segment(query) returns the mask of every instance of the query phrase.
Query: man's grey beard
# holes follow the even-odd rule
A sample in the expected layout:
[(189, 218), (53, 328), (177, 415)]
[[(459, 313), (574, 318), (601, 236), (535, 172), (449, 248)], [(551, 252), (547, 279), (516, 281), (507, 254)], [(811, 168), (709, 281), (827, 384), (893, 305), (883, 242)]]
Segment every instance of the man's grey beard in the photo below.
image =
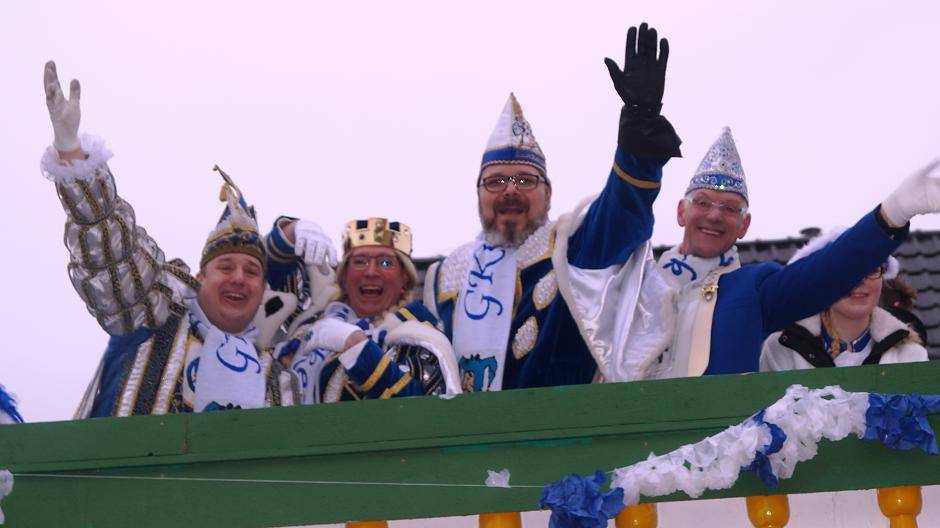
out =
[(479, 214), (484, 233), (484, 238), (487, 243), (496, 246), (512, 248), (517, 248), (523, 244), (527, 238), (537, 230), (548, 222), (548, 213), (547, 211), (540, 217), (529, 223), (520, 231), (515, 231), (516, 223), (508, 223), (504, 224), (504, 228), (501, 232), (496, 226), (496, 217), (488, 222), (484, 219), (481, 209)]

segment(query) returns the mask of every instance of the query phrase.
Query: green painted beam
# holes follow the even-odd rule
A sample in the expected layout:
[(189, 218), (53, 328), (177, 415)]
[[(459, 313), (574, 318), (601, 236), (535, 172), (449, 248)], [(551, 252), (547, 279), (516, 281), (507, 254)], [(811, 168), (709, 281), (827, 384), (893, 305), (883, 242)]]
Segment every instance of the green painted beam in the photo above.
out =
[[(536, 508), (541, 486), (568, 474), (613, 469), (645, 459), (649, 452), (664, 453), (715, 433), (777, 400), (793, 382), (815, 388), (835, 384), (852, 391), (940, 393), (940, 362), (583, 386), (561, 387), (466, 395), (448, 400), (432, 397), (347, 403), (291, 408), (0, 426), (0, 466), (16, 473), (14, 492), (1, 503), (10, 526), (104, 527), (149, 526), (252, 527), (310, 524), (351, 520), (417, 518)], [(917, 452), (901, 452), (852, 438), (835, 445), (824, 441), (816, 458), (798, 466), (795, 476), (772, 491), (747, 474), (730, 490), (707, 493), (702, 499), (782, 492), (794, 493), (940, 483), (940, 458)], [(482, 488), (487, 469), (510, 469), (515, 488), (507, 489)], [(687, 497), (676, 495), (658, 500), (682, 500)]]

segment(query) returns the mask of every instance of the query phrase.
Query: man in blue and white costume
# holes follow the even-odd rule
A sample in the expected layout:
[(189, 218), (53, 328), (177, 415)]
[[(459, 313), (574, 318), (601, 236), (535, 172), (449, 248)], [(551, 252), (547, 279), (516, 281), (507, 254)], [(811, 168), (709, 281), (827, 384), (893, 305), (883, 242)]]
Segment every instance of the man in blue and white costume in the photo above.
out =
[(547, 219), (552, 191), (544, 156), (516, 98), (511, 94), (486, 147), (476, 182), (482, 231), (477, 239), (462, 246), (428, 269), (423, 301), (438, 314), (457, 354), (464, 391), (482, 391), (588, 383), (598, 380), (622, 380), (616, 355), (637, 328), (631, 328), (644, 275), (649, 273), (650, 237), (653, 225), (652, 204), (659, 191), (663, 164), (679, 154), (680, 140), (668, 121), (660, 113), (669, 43), (645, 24), (628, 29), (624, 68), (622, 72), (611, 59), (606, 61), (613, 83), (624, 104), (612, 170), (600, 195), (553, 223)]
[(634, 362), (642, 365), (643, 378), (680, 377), (757, 371), (762, 342), (766, 336), (792, 323), (820, 312), (845, 295), (892, 254), (908, 233), (910, 218), (915, 215), (940, 211), (940, 180), (930, 175), (936, 167), (936, 162), (904, 181), (893, 194), (828, 246), (785, 267), (771, 262), (740, 267), (735, 241), (745, 235), (750, 222), (749, 199), (744, 171), (731, 131), (726, 127), (704, 157), (677, 208), (678, 224), (684, 228), (683, 242), (661, 255), (658, 265), (661, 276), (670, 286), (662, 295), (671, 299), (675, 307), (672, 337), (664, 353), (651, 355)]
[[(298, 291), (294, 278), (301, 277), (310, 282), (311, 300), (308, 307), (294, 319), (287, 331), (289, 339), (276, 348), (277, 356), (299, 374), (303, 389), (303, 404), (435, 394), (456, 394), (461, 391), (453, 351), (447, 338), (435, 328), (437, 321), (420, 302), (409, 302), (417, 277), (411, 257), (412, 235), (408, 225), (383, 218), (368, 218), (347, 223), (343, 236), (343, 256), (336, 271), (336, 281), (323, 288), (323, 277), (333, 275), (329, 266), (332, 244), (311, 221), (280, 217), (266, 239), (269, 267), (268, 280), (271, 287), (284, 291)], [(324, 309), (322, 299), (332, 300)], [(297, 272), (303, 264), (305, 273)]]
[(274, 361), (269, 351), (258, 350), (253, 342), (258, 331), (254, 320), (264, 292), (264, 248), (253, 213), (230, 178), (222, 172), (225, 181), (220, 199), (227, 204), (218, 225), (211, 231), (202, 253), (199, 273), (193, 278), (183, 261), (166, 262), (162, 251), (144, 229), (136, 225), (133, 208), (116, 193), (115, 181), (106, 162), (112, 155), (100, 138), (78, 134), (80, 116), (78, 80), (71, 82), (69, 100), (63, 95), (53, 61), (45, 64), (45, 90), (55, 138), (41, 160), (42, 173), (54, 183), (67, 217), (65, 240), (70, 256), (69, 273), (75, 290), (110, 338), (107, 349), (76, 413), (77, 418), (155, 414), (276, 405), (299, 400), (299, 386), (291, 374)]

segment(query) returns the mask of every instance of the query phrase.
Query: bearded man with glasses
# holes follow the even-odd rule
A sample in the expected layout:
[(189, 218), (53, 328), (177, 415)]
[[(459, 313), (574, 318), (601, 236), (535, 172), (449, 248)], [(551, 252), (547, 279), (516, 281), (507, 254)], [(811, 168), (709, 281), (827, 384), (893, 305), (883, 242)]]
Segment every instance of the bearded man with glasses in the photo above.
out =
[(762, 341), (770, 334), (820, 312), (854, 290), (875, 269), (882, 265), (907, 235), (911, 216), (940, 211), (940, 179), (932, 175), (937, 165), (936, 161), (905, 181), (886, 200), (831, 243), (784, 267), (773, 262), (740, 267), (735, 241), (744, 236), (750, 224), (749, 200), (743, 166), (730, 130), (726, 127), (701, 162), (677, 208), (677, 221), (684, 230), (682, 243), (662, 254), (656, 266), (665, 284), (659, 295), (675, 308), (667, 317), (667, 338), (662, 352), (649, 354), (650, 349), (627, 351), (628, 363), (638, 365), (639, 377), (657, 378), (757, 372)]
[(588, 383), (597, 380), (619, 380), (615, 349), (632, 331), (631, 326), (650, 248), (648, 241), (653, 225), (652, 204), (659, 191), (663, 164), (679, 153), (680, 140), (667, 119), (660, 114), (668, 52), (668, 41), (658, 39), (656, 30), (643, 25), (629, 29), (623, 71), (610, 59), (605, 60), (615, 88), (624, 102), (613, 166), (601, 193), (553, 223), (548, 220), (552, 190), (545, 157), (515, 96), (510, 94), (484, 152), (475, 186), (482, 231), (477, 237), (430, 267), (425, 279), (424, 303), (438, 315), (457, 355), (464, 391), (482, 391)]

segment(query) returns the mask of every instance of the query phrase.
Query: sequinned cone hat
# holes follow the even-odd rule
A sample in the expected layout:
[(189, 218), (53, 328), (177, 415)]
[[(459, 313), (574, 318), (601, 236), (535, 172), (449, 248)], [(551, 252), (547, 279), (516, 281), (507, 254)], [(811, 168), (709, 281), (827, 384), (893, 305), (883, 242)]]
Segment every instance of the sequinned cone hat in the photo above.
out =
[(729, 127), (725, 126), (719, 138), (712, 145), (705, 155), (690, 181), (686, 194), (697, 189), (706, 189), (724, 192), (734, 192), (743, 197), (745, 201), (749, 202), (745, 176), (741, 160)]
[(535, 138), (529, 122), (525, 119), (520, 104), (511, 92), (487, 144), (481, 163), (481, 171), (489, 165), (498, 164), (524, 164), (537, 168), (542, 175), (546, 175), (546, 162), (544, 154)]

